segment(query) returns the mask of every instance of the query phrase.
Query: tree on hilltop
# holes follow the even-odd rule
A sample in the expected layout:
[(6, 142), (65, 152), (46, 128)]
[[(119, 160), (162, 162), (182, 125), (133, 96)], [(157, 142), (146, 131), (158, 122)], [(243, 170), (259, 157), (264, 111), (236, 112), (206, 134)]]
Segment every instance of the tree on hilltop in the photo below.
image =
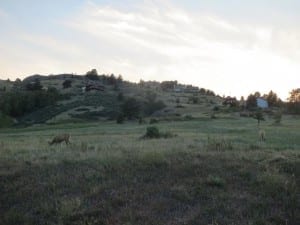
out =
[(296, 88), (298, 89), (294, 89), (288, 94), (290, 94), (287, 100), (290, 101), (287, 104), (287, 108), (290, 113), (296, 114), (300, 114), (300, 88)]
[(268, 101), (269, 106), (278, 106), (280, 102), (280, 99), (278, 97), (276, 93), (271, 90), (266, 96), (266, 100)]
[(26, 89), (30, 91), (38, 91), (42, 90), (43, 86), (41, 84), (39, 79), (37, 78), (32, 82), (31, 82), (26, 85)]
[(290, 94), (288, 98), (288, 101), (292, 103), (296, 103), (298, 102), (299, 104), (300, 100), (300, 88), (296, 88), (298, 89), (294, 89), (288, 93)]
[(86, 75), (87, 78), (91, 80), (99, 80), (98, 73), (96, 69), (92, 69), (92, 70), (87, 72)]

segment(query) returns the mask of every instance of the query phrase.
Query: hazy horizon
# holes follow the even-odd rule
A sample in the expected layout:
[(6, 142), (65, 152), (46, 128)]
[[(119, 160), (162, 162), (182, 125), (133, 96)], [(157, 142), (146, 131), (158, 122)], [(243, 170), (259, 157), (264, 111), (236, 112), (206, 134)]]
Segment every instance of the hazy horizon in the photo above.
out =
[(121, 75), (127, 80), (135, 82), (141, 80), (176, 80), (181, 83), (193, 85), (213, 90), (219, 95), (246, 96), (256, 91), (267, 93), (272, 89), (284, 101), (292, 89), (299, 88), (300, 75), (300, 2), (295, 0), (279, 1), (280, 0), (244, 1), (233, 0), (227, 1), (206, 1), (196, 2), (191, 0), (185, 1), (174, 0), (148, 1), (127, 0), (119, 1), (97, 0), (90, 1), (78, 0), (50, 1), (26, 0), (12, 0), (0, 2), (0, 24), (2, 28), (0, 32), (0, 79), (21, 79), (33, 74), (41, 74), (45, 75), (67, 73), (84, 74), (95, 67), (99, 73)]

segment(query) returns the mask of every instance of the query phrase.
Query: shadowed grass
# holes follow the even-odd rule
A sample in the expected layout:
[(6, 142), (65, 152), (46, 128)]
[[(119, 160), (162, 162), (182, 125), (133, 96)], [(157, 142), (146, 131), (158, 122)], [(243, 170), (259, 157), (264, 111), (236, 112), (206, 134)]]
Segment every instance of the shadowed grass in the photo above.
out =
[[(255, 120), (246, 119), (234, 120), (219, 119), (210, 121), (198, 120), (156, 124), (160, 130), (168, 130), (178, 136), (168, 139), (139, 139), (148, 126), (128, 123), (121, 126), (113, 123), (89, 124), (59, 126), (40, 126), (37, 131), (33, 128), (11, 129), (0, 132), (0, 189), (0, 224), (146, 224), (279, 224), (295, 224), (299, 219), (299, 197), (300, 157), (299, 153), (300, 141), (298, 127), (293, 125), (300, 121), (283, 120), (281, 126), (275, 129), (266, 123), (267, 143), (259, 143)], [(47, 141), (57, 134), (71, 132), (71, 145), (48, 146)], [(231, 141), (232, 149), (225, 145), (220, 152), (208, 147), (207, 136), (213, 137), (212, 144), (223, 138), (227, 142)]]

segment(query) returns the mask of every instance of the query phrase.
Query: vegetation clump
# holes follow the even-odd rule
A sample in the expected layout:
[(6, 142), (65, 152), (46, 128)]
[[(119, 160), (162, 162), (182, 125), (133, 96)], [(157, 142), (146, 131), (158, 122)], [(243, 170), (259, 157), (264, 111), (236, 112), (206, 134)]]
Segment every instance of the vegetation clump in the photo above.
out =
[(64, 98), (55, 88), (50, 88), (47, 90), (25, 91), (20, 91), (16, 92), (12, 91), (6, 93), (6, 95), (2, 96), (0, 100), (0, 107), (3, 113), (9, 116), (14, 117), (19, 117), (47, 106), (54, 105), (59, 100)]
[(92, 69), (92, 70), (87, 72), (86, 74), (86, 78), (88, 78), (90, 80), (95, 80), (93, 81), (98, 80), (99, 80), (99, 78), (98, 73), (96, 69)]
[(147, 127), (146, 132), (146, 134), (142, 137), (147, 138), (160, 138), (160, 134), (159, 129), (155, 126), (149, 126), (151, 127)]
[(149, 126), (151, 127), (147, 127), (146, 132), (146, 133), (142, 138), (146, 139), (163, 138), (170, 138), (175, 136), (177, 136), (173, 134), (170, 132), (160, 132), (158, 128), (155, 126)]
[(225, 180), (222, 178), (218, 176), (209, 175), (206, 180), (206, 184), (210, 186), (222, 188), (225, 186)]
[(71, 88), (72, 86), (72, 81), (70, 80), (66, 80), (62, 83), (63, 89)]
[(126, 99), (122, 106), (121, 107), (123, 115), (129, 119), (130, 120), (136, 118), (138, 118), (139, 114), (140, 114), (141, 106), (140, 102), (136, 99), (131, 97), (131, 98)]

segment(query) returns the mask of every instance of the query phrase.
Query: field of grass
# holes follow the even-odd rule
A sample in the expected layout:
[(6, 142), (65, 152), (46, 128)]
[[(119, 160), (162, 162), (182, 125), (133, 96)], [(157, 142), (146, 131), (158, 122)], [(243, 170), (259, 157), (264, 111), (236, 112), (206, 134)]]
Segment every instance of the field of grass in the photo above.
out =
[[(173, 138), (147, 139), (141, 138), (149, 125), (130, 122), (121, 125), (114, 122), (110, 122), (46, 125), (0, 130), (0, 224), (78, 224), (128, 225), (132, 224), (143, 225), (175, 225), (179, 224), (198, 225), (296, 225), (300, 220), (299, 190), (300, 184), (300, 118), (287, 116), (282, 119), (282, 125), (273, 125), (271, 120), (263, 121), (262, 126), (266, 132), (267, 142), (259, 142), (257, 124), (254, 119), (229, 117), (212, 120), (205, 118), (200, 118), (187, 121), (162, 122), (155, 124), (160, 131), (174, 134)], [(61, 133), (70, 133), (72, 137), (70, 146), (63, 145), (49, 146), (47, 142), (55, 135)]]

